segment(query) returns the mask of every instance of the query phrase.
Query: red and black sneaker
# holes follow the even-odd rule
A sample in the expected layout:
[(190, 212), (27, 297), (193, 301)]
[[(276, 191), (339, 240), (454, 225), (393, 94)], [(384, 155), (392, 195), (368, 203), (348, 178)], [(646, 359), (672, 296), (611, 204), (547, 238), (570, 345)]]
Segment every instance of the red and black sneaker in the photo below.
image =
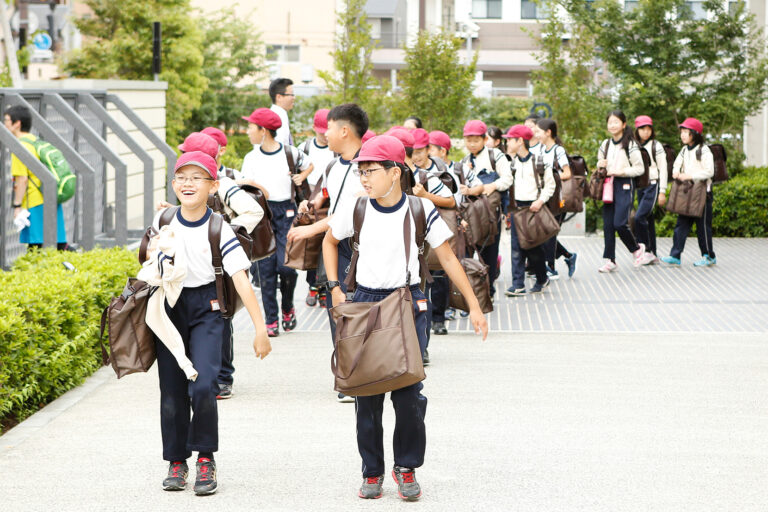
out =
[(358, 494), (360, 498), (367, 499), (377, 499), (382, 497), (382, 489), (384, 477), (381, 474), (380, 476), (370, 477), (365, 477)]
[(276, 321), (274, 322), (266, 325), (266, 328), (268, 337), (275, 337), (279, 336), (279, 331), (278, 322)]
[(296, 328), (297, 322), (295, 312), (295, 308), (291, 308), (290, 312), (283, 312), (282, 317), (282, 326), (283, 330), (287, 332), (291, 331)]
[(180, 491), (185, 489), (187, 482), (186, 480), (188, 476), (188, 466), (186, 461), (174, 461), (169, 464), (168, 473), (162, 484), (165, 491)]
[(398, 486), (398, 494), (403, 500), (410, 501), (417, 501), (421, 496), (421, 490), (419, 485), (415, 478), (415, 470), (398, 466), (394, 466), (392, 473), (392, 475)]
[(327, 295), (325, 291), (320, 291), (318, 297), (318, 302), (320, 307), (323, 308), (327, 308)]
[(318, 289), (314, 287), (310, 287), (308, 294), (305, 300), (306, 305), (310, 307), (314, 307), (318, 302), (318, 293), (319, 295)]
[(200, 457), (197, 461), (197, 475), (194, 487), (194, 491), (196, 495), (207, 495), (215, 493), (217, 486), (215, 461), (205, 457)]

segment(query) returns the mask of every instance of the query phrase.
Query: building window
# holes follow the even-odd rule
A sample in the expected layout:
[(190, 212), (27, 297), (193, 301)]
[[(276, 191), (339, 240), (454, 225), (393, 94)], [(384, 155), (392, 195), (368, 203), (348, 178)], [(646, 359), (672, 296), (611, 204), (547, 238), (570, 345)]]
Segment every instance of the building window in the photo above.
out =
[(535, 0), (521, 0), (521, 19), (545, 19), (548, 14), (546, 9), (543, 5), (539, 5)]
[(739, 4), (744, 4), (743, 0), (730, 0), (728, 6), (729, 13), (732, 17), (733, 16), (735, 15), (739, 6)]
[(502, 0), (472, 0), (472, 18), (499, 19), (502, 17)]
[(625, 0), (624, 5), (624, 9), (626, 12), (630, 12), (637, 8), (639, 4), (639, 0)]
[(707, 18), (707, 11), (704, 5), (704, 0), (691, 0), (685, 2), (685, 7), (688, 11), (693, 19), (699, 20)]
[(266, 62), (299, 62), (299, 45), (266, 44)]

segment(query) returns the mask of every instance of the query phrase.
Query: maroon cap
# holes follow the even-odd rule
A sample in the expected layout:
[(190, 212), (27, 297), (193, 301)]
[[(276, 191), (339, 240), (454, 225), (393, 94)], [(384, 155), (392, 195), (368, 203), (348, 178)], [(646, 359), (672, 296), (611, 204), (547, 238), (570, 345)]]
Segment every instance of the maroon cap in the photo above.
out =
[(438, 146), (447, 150), (451, 150), (451, 141), (449, 136), (447, 133), (437, 130), (429, 133), (429, 143)]
[(644, 115), (640, 115), (635, 118), (635, 128), (637, 129), (644, 126), (653, 126), (653, 122), (651, 117)]
[(217, 142), (220, 147), (226, 147), (228, 143), (227, 137), (223, 131), (217, 128), (213, 127), (208, 127), (203, 129), (200, 133), (205, 134), (213, 138)]
[(687, 118), (678, 126), (682, 128), (687, 128), (691, 130), (695, 131), (700, 134), (703, 134), (703, 125), (698, 119), (694, 118)]
[(201, 151), (190, 151), (182, 154), (178, 159), (174, 167), (174, 172), (175, 172), (186, 166), (195, 166), (205, 171), (215, 180), (217, 179), (217, 172), (218, 166), (213, 158), (209, 155)]
[(277, 113), (267, 108), (258, 108), (252, 112), (250, 116), (247, 117), (243, 116), (242, 119), (266, 129), (276, 130), (282, 126), (282, 122)]
[(404, 128), (393, 127), (384, 134), (397, 138), (401, 142), (404, 147), (409, 148), (414, 148), (414, 138), (412, 132)]
[(531, 140), (533, 136), (533, 132), (530, 128), (523, 125), (518, 124), (510, 127), (507, 133), (502, 136), (505, 138), (519, 138), (521, 137), (526, 140)]
[(479, 120), (470, 120), (464, 125), (463, 132), (463, 136), (475, 136), (473, 135), (485, 136), (487, 131), (487, 125), (483, 122)]
[(400, 139), (390, 135), (381, 135), (372, 138), (362, 145), (361, 149), (357, 157), (351, 161), (355, 162), (392, 161), (403, 164), (405, 160), (405, 149)]
[(363, 144), (364, 143), (372, 138), (376, 136), (376, 133), (369, 129), (368, 129), (363, 136), (361, 140)]
[(330, 111), (329, 109), (320, 109), (315, 112), (313, 123), (313, 129), (318, 133), (323, 134), (327, 131), (328, 125), (327, 117)]
[(203, 152), (215, 159), (218, 155), (219, 145), (215, 139), (208, 135), (201, 132), (193, 132), (185, 138), (184, 142), (177, 146), (179, 150), (185, 153), (195, 151)]
[(427, 131), (422, 128), (418, 128), (411, 130), (414, 140), (414, 149), (426, 148), (429, 144), (429, 135)]

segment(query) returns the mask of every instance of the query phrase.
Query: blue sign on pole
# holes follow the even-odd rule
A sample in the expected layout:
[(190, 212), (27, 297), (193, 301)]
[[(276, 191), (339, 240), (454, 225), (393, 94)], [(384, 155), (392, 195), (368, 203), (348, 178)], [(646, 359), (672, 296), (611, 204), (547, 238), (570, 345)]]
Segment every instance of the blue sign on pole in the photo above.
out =
[(39, 32), (33, 39), (33, 43), (37, 50), (50, 50), (52, 46), (52, 39), (48, 33), (44, 32)]

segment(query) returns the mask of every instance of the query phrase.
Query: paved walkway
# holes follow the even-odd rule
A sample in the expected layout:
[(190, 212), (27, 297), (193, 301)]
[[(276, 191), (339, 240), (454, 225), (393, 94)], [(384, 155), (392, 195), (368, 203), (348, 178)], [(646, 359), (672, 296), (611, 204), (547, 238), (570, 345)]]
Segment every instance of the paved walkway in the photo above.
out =
[[(644, 511), (764, 511), (768, 496), (768, 342), (765, 256), (768, 241), (716, 240), (720, 264), (714, 269), (631, 269), (627, 258), (620, 258), (621, 273), (601, 277), (594, 271), (600, 240), (572, 239), (565, 244), (579, 252), (582, 264), (575, 279), (557, 282), (548, 294), (515, 302), (499, 297), (499, 310), (513, 311), (507, 319), (495, 312), (491, 322), (517, 329), (493, 333), (485, 344), (465, 332), (432, 339), (425, 391), (429, 400), (427, 461), (417, 474), (425, 492), (420, 504), (401, 503), (388, 476), (383, 499), (369, 503), (356, 498), (360, 461), (356, 450), (353, 405), (336, 403), (332, 387), (329, 335), (318, 327), (278, 337), (273, 352), (264, 362), (254, 359), (247, 325), (236, 330), (236, 397), (220, 404), (219, 493), (199, 499), (192, 492), (166, 493), (159, 486), (166, 469), (161, 454), (156, 370), (118, 380), (108, 367), (0, 438), (0, 460), (5, 482), (2, 511), (64, 510), (286, 510), (419, 510)], [(621, 324), (600, 319), (617, 310), (657, 321), (633, 334), (636, 320)], [(551, 311), (579, 306), (580, 331), (596, 326), (593, 332), (561, 332), (570, 325)], [(391, 458), (392, 409), (385, 411), (385, 450)], [(521, 323), (516, 310), (536, 313), (537, 323)], [(673, 278), (689, 291), (675, 292)], [(605, 296), (589, 294), (600, 283)]]

